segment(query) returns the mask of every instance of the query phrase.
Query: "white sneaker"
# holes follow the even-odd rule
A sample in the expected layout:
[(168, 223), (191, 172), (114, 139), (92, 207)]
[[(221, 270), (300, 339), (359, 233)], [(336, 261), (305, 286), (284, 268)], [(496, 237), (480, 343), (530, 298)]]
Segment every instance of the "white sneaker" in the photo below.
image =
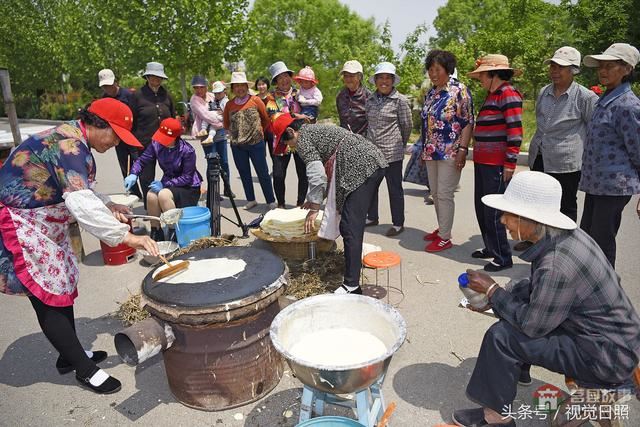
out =
[(254, 199), (253, 201), (249, 201), (244, 207), (245, 210), (249, 210), (255, 208), (258, 204)]

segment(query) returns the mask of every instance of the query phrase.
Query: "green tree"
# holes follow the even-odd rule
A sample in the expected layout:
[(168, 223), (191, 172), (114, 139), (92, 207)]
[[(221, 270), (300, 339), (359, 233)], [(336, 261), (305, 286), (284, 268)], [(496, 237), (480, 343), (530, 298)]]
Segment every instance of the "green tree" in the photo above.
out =
[(388, 26), (385, 33), (375, 25), (373, 19), (365, 20), (337, 0), (330, 0), (309, 2), (305, 0), (284, 0), (277, 2), (266, 0), (256, 0), (253, 8), (250, 13), (250, 29), (246, 35), (245, 41), (244, 58), (247, 70), (252, 77), (263, 75), (268, 76), (267, 71), (269, 65), (279, 60), (283, 61), (296, 72), (307, 65), (311, 66), (314, 70), (325, 99), (321, 111), (323, 117), (336, 115), (335, 104), (333, 100), (342, 85), (337, 76), (344, 62), (351, 59), (358, 59), (365, 67), (365, 76), (368, 76), (377, 62), (394, 58), (390, 48)]

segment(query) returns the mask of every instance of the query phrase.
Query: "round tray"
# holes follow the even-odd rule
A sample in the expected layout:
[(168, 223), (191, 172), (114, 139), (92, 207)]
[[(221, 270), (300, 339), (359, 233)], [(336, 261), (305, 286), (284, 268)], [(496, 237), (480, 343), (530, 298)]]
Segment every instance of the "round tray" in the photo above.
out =
[(273, 236), (268, 234), (259, 229), (251, 229), (252, 234), (261, 240), (269, 242), (275, 252), (283, 258), (287, 259), (304, 260), (309, 258), (309, 242), (316, 241), (316, 254), (331, 252), (335, 247), (335, 242), (330, 240), (322, 239), (315, 234), (307, 234), (303, 236), (286, 239), (285, 237)]

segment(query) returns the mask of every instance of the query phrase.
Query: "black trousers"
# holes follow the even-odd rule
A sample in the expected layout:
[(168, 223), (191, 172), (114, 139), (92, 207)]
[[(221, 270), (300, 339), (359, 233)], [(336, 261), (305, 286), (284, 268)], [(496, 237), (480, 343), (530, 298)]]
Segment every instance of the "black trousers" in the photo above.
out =
[(581, 175), (580, 171), (565, 173), (553, 173), (545, 172), (544, 169), (543, 159), (541, 155), (538, 155), (531, 170), (542, 172), (544, 172), (551, 176), (560, 182), (562, 190), (561, 207), (560, 209), (562, 213), (571, 218), (572, 220), (577, 222), (577, 193)]
[[(142, 191), (143, 199), (145, 210), (147, 209), (147, 204), (146, 197), (149, 190), (149, 185), (155, 178), (156, 161), (154, 160), (147, 164), (142, 168), (141, 172), (138, 177), (138, 181), (140, 185)], [(132, 161), (136, 161), (145, 149), (136, 149), (132, 154)]]
[(467, 388), (467, 393), (469, 397), (484, 407), (488, 407), (499, 413), (505, 413), (505, 406), (512, 403), (516, 395), (517, 382), (522, 368), (527, 365), (541, 366), (551, 371), (563, 374), (591, 388), (615, 388), (623, 384), (608, 384), (593, 375), (589, 356), (577, 347), (574, 337), (557, 330), (543, 337), (533, 338), (526, 335), (504, 320), (500, 320), (489, 328), (485, 334), (474, 370)]
[(630, 200), (632, 196), (605, 196), (595, 195), (587, 193), (585, 199), (583, 213), (580, 224), (580, 228), (590, 235), (600, 247), (612, 266), (615, 268), (616, 252), (616, 236), (621, 224), (621, 218), (623, 210)]
[(374, 195), (377, 194), (378, 188), (385, 174), (384, 169), (379, 169), (355, 190), (348, 195), (343, 205), (339, 227), (343, 239), (345, 263), (344, 284), (350, 286), (355, 286), (359, 285), (360, 274), (362, 263), (362, 253), (363, 239), (367, 214), (367, 209)]
[(298, 187), (296, 205), (301, 206), (305, 201), (308, 188), (308, 180), (306, 174), (306, 166), (304, 162), (297, 153), (288, 153), (282, 156), (274, 155), (273, 158), (273, 185), (276, 198), (278, 205), (285, 205), (285, 180), (288, 166), (292, 156), (293, 156), (298, 180)]
[(85, 378), (92, 374), (96, 368), (96, 364), (87, 356), (76, 334), (74, 316), (73, 306), (61, 307), (48, 306), (34, 296), (30, 296), (29, 299), (36, 313), (39, 324), (44, 334), (49, 341), (59, 353), (61, 358), (71, 364), (79, 376)]
[(481, 200), (482, 197), (489, 194), (503, 194), (507, 184), (503, 181), (503, 166), (489, 165), (474, 163), (474, 202), (476, 215), (485, 247), (493, 257), (493, 261), (500, 265), (512, 265), (512, 255), (510, 246), (507, 239), (506, 230), (505, 226), (500, 222), (502, 212), (485, 205)]
[[(390, 162), (384, 173), (384, 177), (386, 181), (389, 196), (392, 220), (392, 225), (400, 227), (404, 225), (404, 194), (402, 184), (402, 161)], [(376, 189), (368, 210), (368, 219), (372, 221), (379, 221), (378, 196), (378, 190)]]
[[(137, 149), (128, 145), (121, 141), (116, 147), (116, 154), (123, 178), (127, 177), (131, 169), (132, 164), (133, 166), (134, 158), (138, 158)], [(142, 199), (142, 194), (139, 187), (137, 183), (132, 187), (130, 192), (138, 197)], [(135, 152), (135, 156), (132, 154)]]

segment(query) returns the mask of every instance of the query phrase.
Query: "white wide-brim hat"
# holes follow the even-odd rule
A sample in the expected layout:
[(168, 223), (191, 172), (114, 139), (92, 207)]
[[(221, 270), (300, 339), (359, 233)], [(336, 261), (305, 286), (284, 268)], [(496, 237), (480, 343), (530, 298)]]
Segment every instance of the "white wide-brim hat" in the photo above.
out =
[(570, 218), (560, 212), (562, 189), (560, 183), (554, 178), (542, 172), (530, 171), (524, 171), (514, 175), (504, 193), (487, 195), (481, 199), (484, 204), (492, 208), (530, 219), (539, 223), (562, 229), (572, 230), (577, 228), (577, 224)]
[(168, 79), (168, 77), (165, 73), (163, 64), (156, 62), (150, 62), (146, 64), (146, 68), (143, 74), (143, 77), (150, 75), (156, 76), (164, 79)]
[(383, 62), (378, 64), (375, 68), (374, 75), (369, 78), (369, 83), (375, 85), (375, 76), (379, 74), (392, 74), (394, 77), (394, 81), (393, 85), (396, 86), (400, 83), (400, 77), (396, 73), (396, 66), (389, 62)]
[(282, 61), (278, 61), (276, 62), (270, 66), (268, 70), (271, 76), (271, 81), (273, 85), (275, 82), (275, 78), (281, 74), (286, 72), (287, 73), (292, 77), (293, 77), (294, 72), (288, 68), (284, 62)]
[(232, 72), (231, 79), (229, 83), (229, 85), (238, 84), (249, 84), (249, 81), (247, 80), (245, 72)]

